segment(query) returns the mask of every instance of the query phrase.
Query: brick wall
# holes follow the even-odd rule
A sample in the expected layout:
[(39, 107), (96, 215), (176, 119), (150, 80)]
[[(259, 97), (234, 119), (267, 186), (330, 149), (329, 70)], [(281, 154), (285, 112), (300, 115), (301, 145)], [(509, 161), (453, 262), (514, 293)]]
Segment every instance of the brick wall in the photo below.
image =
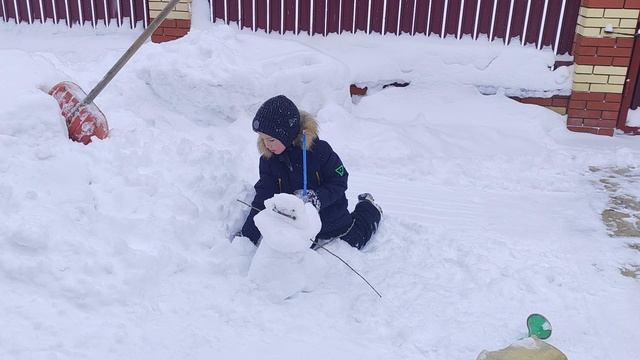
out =
[(622, 95), (630, 62), (635, 33), (640, 13), (640, 0), (583, 0), (580, 9), (574, 45), (574, 79), (567, 114), (567, 128), (573, 131), (612, 136), (616, 127), (617, 119), (621, 109)]
[[(189, 31), (191, 26), (191, 0), (180, 0), (174, 9), (154, 32), (151, 37), (153, 42), (158, 43), (174, 40), (186, 35)], [(149, 0), (149, 15), (152, 20), (157, 16), (168, 3), (168, 0)]]
[(513, 97), (511, 98), (522, 103), (540, 105), (548, 108), (562, 115), (566, 115), (568, 107), (569, 101), (569, 96), (556, 95), (549, 98), (528, 97), (528, 98)]

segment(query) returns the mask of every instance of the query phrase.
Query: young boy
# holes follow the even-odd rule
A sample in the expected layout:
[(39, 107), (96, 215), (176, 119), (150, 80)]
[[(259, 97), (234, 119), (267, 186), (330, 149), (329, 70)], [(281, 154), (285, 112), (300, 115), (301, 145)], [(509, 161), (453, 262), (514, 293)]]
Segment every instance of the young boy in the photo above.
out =
[[(338, 237), (360, 250), (376, 231), (383, 212), (368, 192), (358, 196), (359, 201), (352, 214), (348, 212), (346, 195), (348, 173), (340, 159), (327, 142), (318, 138), (318, 126), (316, 120), (308, 113), (299, 111), (295, 104), (285, 96), (279, 95), (268, 100), (259, 108), (253, 120), (253, 130), (258, 133), (258, 149), (261, 155), (259, 165), (260, 178), (255, 185), (255, 196), (251, 206), (258, 209), (264, 209), (264, 201), (277, 193), (288, 193), (297, 195), (307, 202), (311, 202), (318, 210), (322, 226), (315, 240), (322, 240)], [(252, 220), (259, 211), (252, 209), (246, 220), (241, 232), (237, 236), (245, 236), (257, 245), (262, 236)], [(303, 179), (303, 131), (306, 135), (307, 159), (307, 195), (302, 197)]]

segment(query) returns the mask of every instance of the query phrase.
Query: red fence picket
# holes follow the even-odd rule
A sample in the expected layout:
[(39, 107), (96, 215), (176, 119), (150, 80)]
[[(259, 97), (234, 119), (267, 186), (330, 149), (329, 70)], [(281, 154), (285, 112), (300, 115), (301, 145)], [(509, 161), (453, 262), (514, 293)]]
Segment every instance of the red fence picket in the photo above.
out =
[(639, 106), (640, 108), (640, 73), (639, 73), (636, 79), (635, 84), (635, 89), (630, 108), (634, 110), (636, 110)]
[(121, 26), (129, 24), (133, 29), (140, 20), (146, 27), (148, 19), (146, 0), (0, 0), (0, 18), (6, 22), (25, 23), (43, 23), (49, 21), (56, 23), (63, 22), (69, 26), (88, 24), (95, 27), (99, 24)]

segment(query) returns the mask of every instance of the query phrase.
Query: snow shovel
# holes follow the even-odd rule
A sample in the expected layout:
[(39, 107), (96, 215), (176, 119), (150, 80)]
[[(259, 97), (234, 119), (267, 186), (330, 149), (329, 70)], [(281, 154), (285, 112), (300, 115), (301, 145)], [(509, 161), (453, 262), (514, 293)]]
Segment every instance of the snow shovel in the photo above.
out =
[(115, 76), (141, 46), (158, 27), (180, 0), (171, 0), (160, 13), (149, 25), (92, 90), (88, 95), (75, 83), (68, 81), (61, 82), (53, 86), (49, 92), (58, 102), (68, 130), (68, 135), (71, 140), (82, 143), (86, 145), (90, 143), (92, 136), (102, 139), (107, 138), (109, 131), (105, 116), (93, 102), (96, 97)]

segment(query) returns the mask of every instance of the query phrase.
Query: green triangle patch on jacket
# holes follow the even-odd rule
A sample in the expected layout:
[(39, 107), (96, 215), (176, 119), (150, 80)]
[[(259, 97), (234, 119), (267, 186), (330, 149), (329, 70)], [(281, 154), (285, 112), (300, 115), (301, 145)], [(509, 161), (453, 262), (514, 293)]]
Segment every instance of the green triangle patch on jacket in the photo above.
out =
[(345, 169), (343, 165), (341, 165), (335, 169), (335, 172), (340, 176), (344, 176), (345, 172)]

